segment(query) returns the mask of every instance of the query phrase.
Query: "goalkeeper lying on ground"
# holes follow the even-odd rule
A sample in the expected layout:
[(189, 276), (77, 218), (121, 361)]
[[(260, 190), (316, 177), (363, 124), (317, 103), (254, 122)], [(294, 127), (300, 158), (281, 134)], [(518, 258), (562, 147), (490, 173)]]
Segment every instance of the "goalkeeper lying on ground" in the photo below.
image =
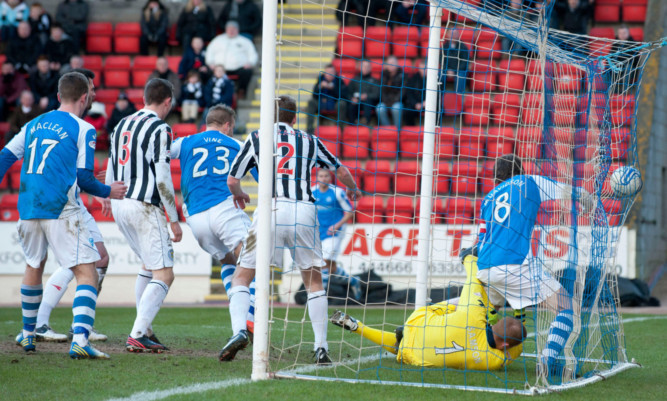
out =
[(496, 370), (508, 365), (522, 353), (522, 342), (526, 335), (526, 329), (518, 318), (505, 317), (492, 326), (487, 323), (487, 312), (488, 298), (483, 286), (477, 278), (476, 256), (468, 255), (464, 260), (467, 278), (457, 305), (451, 300), (418, 309), (413, 312), (405, 323), (405, 327), (399, 327), (395, 333), (387, 332), (371, 328), (340, 311), (336, 311), (330, 320), (334, 324), (361, 335), (397, 355), (397, 361), (409, 364), (427, 367), (443, 367), (474, 370)]

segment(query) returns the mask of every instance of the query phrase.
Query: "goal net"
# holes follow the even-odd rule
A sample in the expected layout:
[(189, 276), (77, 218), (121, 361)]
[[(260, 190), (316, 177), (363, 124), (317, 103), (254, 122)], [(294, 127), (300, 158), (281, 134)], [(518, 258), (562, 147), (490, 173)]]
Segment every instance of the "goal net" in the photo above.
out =
[[(324, 274), (331, 316), (337, 309), (362, 322), (366, 336), (327, 323), (329, 352), (334, 365), (314, 367), (312, 356), (314, 340), (298, 269), (292, 269), (287, 249), (283, 268), (272, 271), (268, 370), (277, 377), (368, 382), (531, 394), (585, 385), (633, 366), (626, 353), (622, 323), (618, 311), (617, 274), (628, 274), (628, 230), (623, 225), (635, 196), (619, 197), (611, 189), (609, 177), (620, 166), (638, 166), (636, 147), (636, 109), (643, 67), (650, 53), (661, 44), (578, 35), (550, 28), (553, 1), (456, 0), (424, 1), (324, 1), (296, 0), (278, 6), (276, 46), (276, 95), (289, 94), (298, 100), (297, 128), (314, 133), (351, 171), (364, 197), (353, 205), (356, 217), (341, 231), (336, 273)], [(472, 269), (461, 264), (460, 251), (476, 243), (480, 229), (482, 201), (497, 185), (493, 167), (499, 156), (512, 153), (521, 160), (524, 174), (546, 177), (559, 185), (542, 188), (535, 225), (529, 234), (515, 232), (531, 245), (522, 273), (537, 281), (546, 276), (558, 280), (565, 295), (563, 303), (526, 308), (525, 326), (528, 334), (522, 344), (504, 353), (490, 346), (492, 331), (486, 327), (489, 302)], [(541, 368), (541, 357), (557, 342), (552, 370)], [(565, 333), (557, 331), (563, 309), (569, 312)], [(440, 346), (429, 343), (430, 332), (443, 337)], [(497, 310), (497, 315), (514, 317), (510, 308)], [(448, 301), (464, 291), (457, 307)], [(510, 255), (513, 244), (505, 244)], [(504, 296), (504, 288), (493, 289)]]

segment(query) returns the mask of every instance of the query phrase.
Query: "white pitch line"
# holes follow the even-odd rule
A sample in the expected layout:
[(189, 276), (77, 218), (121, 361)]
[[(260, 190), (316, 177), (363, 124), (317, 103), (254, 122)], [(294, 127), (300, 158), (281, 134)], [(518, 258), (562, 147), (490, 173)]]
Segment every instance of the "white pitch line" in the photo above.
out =
[[(212, 390), (217, 390), (252, 383), (251, 379), (243, 378), (239, 378), (213, 382), (199, 383), (184, 387), (177, 387), (166, 390), (138, 392), (129, 396), (130, 397), (108, 399), (107, 401), (153, 401), (160, 400), (177, 395), (201, 393)], [(367, 362), (383, 358), (384, 354), (379, 355), (374, 355), (363, 357), (359, 360), (353, 360), (343, 361), (333, 364), (336, 366), (346, 365), (354, 363)], [(622, 323), (630, 323), (651, 320), (658, 320), (667, 319), (667, 316), (655, 316), (653, 317), (641, 317), (622, 319)], [(315, 365), (305, 365), (290, 372), (297, 373), (308, 373), (320, 369), (329, 369), (332, 367), (319, 367)], [(528, 337), (534, 336), (534, 333), (530, 333)]]

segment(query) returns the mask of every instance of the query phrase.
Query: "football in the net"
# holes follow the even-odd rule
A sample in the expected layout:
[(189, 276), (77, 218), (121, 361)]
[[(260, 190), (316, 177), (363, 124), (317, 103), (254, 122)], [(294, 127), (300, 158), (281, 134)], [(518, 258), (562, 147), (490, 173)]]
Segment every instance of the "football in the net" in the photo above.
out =
[(611, 187), (615, 195), (619, 197), (633, 196), (641, 190), (643, 183), (640, 172), (634, 167), (625, 166), (617, 169), (612, 173), (611, 180)]

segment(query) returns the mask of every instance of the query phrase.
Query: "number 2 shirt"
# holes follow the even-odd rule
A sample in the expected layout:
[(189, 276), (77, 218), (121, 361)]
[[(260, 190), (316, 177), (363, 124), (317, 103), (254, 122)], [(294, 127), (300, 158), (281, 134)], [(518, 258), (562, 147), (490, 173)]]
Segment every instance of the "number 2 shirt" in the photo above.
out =
[(486, 269), (496, 266), (512, 264), (517, 265), (523, 265), (530, 256), (531, 250), (531, 239), (534, 226), (541, 203), (548, 200), (561, 199), (569, 193), (569, 185), (556, 182), (546, 177), (533, 175), (518, 175), (507, 180), (497, 186), (484, 198), (481, 208), (481, 215), (482, 221), (479, 228), (479, 250), (478, 269)]
[(74, 115), (63, 111), (55, 110), (29, 121), (6, 147), (19, 159), (24, 158), (21, 170), (21, 182), (19, 192), (18, 210), (21, 220), (36, 219), (55, 219), (73, 214), (80, 210), (78, 203), (77, 168), (94, 170), (94, 153), (96, 145), (96, 132), (93, 126)]

